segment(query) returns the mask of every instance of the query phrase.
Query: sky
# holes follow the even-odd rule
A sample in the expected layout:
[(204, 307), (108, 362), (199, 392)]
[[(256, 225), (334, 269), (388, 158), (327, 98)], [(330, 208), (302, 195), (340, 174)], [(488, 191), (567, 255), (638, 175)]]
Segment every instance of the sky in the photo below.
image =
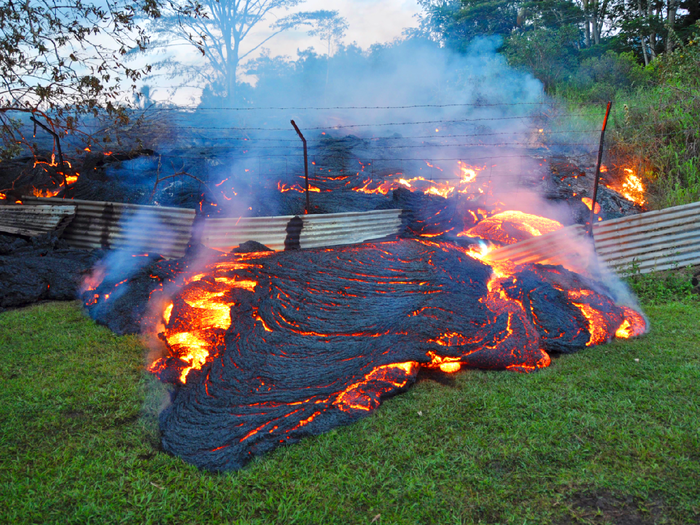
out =
[[(404, 28), (416, 27), (418, 22), (415, 16), (420, 10), (416, 0), (335, 0), (331, 2), (324, 0), (306, 0), (297, 11), (334, 10), (338, 11), (340, 16), (346, 19), (349, 27), (342, 42), (347, 45), (354, 42), (364, 49), (369, 48), (372, 44), (389, 42), (401, 35)], [(297, 48), (303, 49), (313, 46), (320, 52), (325, 52), (327, 46), (317, 38), (307, 36), (305, 31), (294, 31), (279, 35), (268, 45), (272, 56), (281, 54), (287, 55), (295, 52)]]
[[(278, 16), (284, 16), (294, 12), (324, 10), (335, 10), (347, 20), (348, 30), (341, 42), (346, 45), (355, 43), (365, 50), (376, 43), (386, 43), (400, 37), (405, 29), (417, 27), (418, 23), (416, 16), (420, 11), (417, 0), (318, 0), (307, 0), (292, 11), (278, 11)], [(254, 53), (251, 58), (259, 56), (260, 51), (268, 52), (271, 57), (286, 56), (293, 60), (297, 58), (297, 50), (303, 50), (312, 47), (320, 54), (326, 54), (327, 44), (317, 37), (309, 37), (305, 30), (294, 30), (279, 34), (266, 43), (263, 48)], [(152, 97), (158, 100), (168, 100), (187, 105), (197, 103), (199, 93), (197, 89), (182, 88), (175, 91), (161, 82), (155, 83), (147, 82), (153, 86), (161, 85), (153, 90)], [(275, 21), (274, 17), (270, 16), (247, 36), (242, 45), (242, 54), (265, 38), (270, 34), (269, 24)], [(179, 60), (195, 62), (202, 59), (194, 49), (178, 47), (177, 56)], [(254, 82), (254, 79), (242, 77), (241, 80)]]

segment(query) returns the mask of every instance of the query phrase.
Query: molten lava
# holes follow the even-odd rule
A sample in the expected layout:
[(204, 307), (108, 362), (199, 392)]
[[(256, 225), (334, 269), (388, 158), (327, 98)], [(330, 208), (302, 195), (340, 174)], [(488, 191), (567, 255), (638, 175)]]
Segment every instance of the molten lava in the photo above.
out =
[[(589, 210), (593, 210), (593, 203), (592, 199), (587, 197), (583, 197), (581, 200), (586, 206)], [(601, 210), (600, 204), (596, 202), (595, 205), (595, 209), (594, 214), (599, 214)]]
[(472, 228), (461, 233), (457, 236), (476, 237), (508, 245), (530, 238), (553, 232), (564, 227), (559, 222), (539, 216), (533, 215), (518, 211), (508, 210), (494, 215), (485, 219)]
[[(390, 192), (403, 187), (410, 190), (441, 197), (446, 199), (458, 193), (466, 193), (472, 191), (470, 184), (476, 181), (479, 172), (485, 169), (468, 165), (461, 161), (457, 162), (458, 171), (455, 176), (459, 177), (456, 183), (448, 182), (436, 182), (422, 177), (404, 178), (402, 174), (390, 175), (385, 181), (377, 182), (369, 178), (364, 178), (362, 184), (352, 188), (353, 190), (361, 193), (386, 195)], [(428, 167), (443, 170), (428, 163)]]
[[(475, 191), (481, 169), (459, 162), (453, 182), (437, 182), (396, 172), (380, 181), (341, 174), (318, 182), (312, 191), (327, 192), (330, 182), (359, 193), (393, 194), (394, 205), (406, 211), (407, 235), (387, 241), (329, 248), (221, 255), (196, 271), (182, 271), (152, 297), (164, 353), (147, 368), (162, 380), (175, 386), (172, 404), (159, 416), (163, 448), (200, 467), (212, 470), (239, 469), (256, 455), (354, 421), (376, 410), (385, 398), (406, 390), (415, 382), (421, 367), (449, 374), (464, 369), (494, 369), (528, 373), (551, 365), (553, 354), (570, 353), (617, 338), (637, 337), (647, 329), (643, 315), (630, 308), (618, 305), (603, 284), (559, 266), (489, 261), (493, 249), (562, 229), (560, 222), (507, 208), (493, 196)], [(89, 308), (107, 307), (120, 296), (97, 272), (86, 286), (85, 301)], [(303, 191), (302, 185), (278, 183), (278, 191)]]
[[(254, 455), (355, 420), (376, 409), (384, 397), (406, 390), (415, 380), (421, 366), (452, 374), (465, 367), (529, 372), (551, 365), (550, 353), (568, 353), (618, 337), (638, 336), (646, 327), (642, 316), (629, 308), (618, 307), (589, 281), (560, 267), (536, 265), (490, 267), (482, 262), (490, 244), (472, 250), (448, 242), (404, 240), (336, 248), (223, 256), (190, 278), (163, 308), (164, 333), (168, 354), (152, 363), (148, 370), (182, 389), (160, 418), (164, 448), (199, 466), (213, 470), (239, 469)], [(533, 223), (528, 217), (527, 233), (555, 227), (551, 222)]]
[[(76, 183), (79, 177), (79, 173), (67, 174), (60, 170), (55, 172), (64, 179), (59, 184), (51, 188), (33, 188), (33, 195), (36, 197), (42, 197), (46, 198), (53, 197), (59, 194), (64, 186), (70, 186)], [(51, 162), (35, 160), (33, 168), (45, 166), (53, 168), (60, 167), (56, 160), (55, 154), (52, 153)], [(72, 169), (71, 163), (65, 160), (64, 163), (67, 167)]]

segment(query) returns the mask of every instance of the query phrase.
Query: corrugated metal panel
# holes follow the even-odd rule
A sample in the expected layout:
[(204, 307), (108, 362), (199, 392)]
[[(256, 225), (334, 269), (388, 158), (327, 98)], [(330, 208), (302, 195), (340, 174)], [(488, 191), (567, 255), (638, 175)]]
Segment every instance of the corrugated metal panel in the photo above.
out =
[(99, 248), (122, 249), (139, 253), (150, 253), (174, 258), (183, 256), (190, 241), (195, 214), (195, 210), (105, 202), (24, 197), (23, 202), (30, 205), (61, 202), (73, 204), (76, 209), (74, 219), (62, 235), (72, 246), (89, 249)]
[(646, 273), (691, 265), (700, 264), (700, 202), (602, 222), (595, 225), (593, 230), (597, 252), (601, 259), (616, 269), (623, 270), (633, 268), (641, 273)]
[[(700, 202), (601, 222), (594, 225), (593, 230), (596, 251), (600, 259), (619, 272), (633, 270), (640, 273), (647, 273), (691, 265), (700, 265)], [(574, 226), (495, 250), (488, 255), (489, 260), (509, 260), (515, 263), (536, 262), (549, 262), (575, 268), (584, 266), (589, 252), (585, 248), (587, 240), (582, 226)]]
[(561, 229), (551, 233), (536, 237), (494, 250), (488, 254), (487, 259), (491, 261), (506, 261), (516, 264), (521, 264), (533, 262), (564, 265), (565, 267), (579, 271), (584, 271), (592, 251), (589, 240), (585, 237), (585, 229), (581, 224)]
[(71, 205), (43, 205), (30, 207), (11, 205), (2, 205), (0, 209), (0, 232), (33, 237), (64, 228), (75, 215), (76, 207)]
[(318, 215), (310, 215), (298, 216), (302, 223), (295, 227), (290, 222), (295, 216), (260, 217), (217, 219), (205, 219), (200, 242), (211, 248), (227, 251), (249, 240), (257, 241), (276, 251), (284, 250), (289, 228), (293, 230), (291, 236), (297, 233), (300, 247), (305, 248), (325, 247), (363, 242), (396, 234), (402, 230), (401, 210), (394, 209), (363, 212), (354, 212)]

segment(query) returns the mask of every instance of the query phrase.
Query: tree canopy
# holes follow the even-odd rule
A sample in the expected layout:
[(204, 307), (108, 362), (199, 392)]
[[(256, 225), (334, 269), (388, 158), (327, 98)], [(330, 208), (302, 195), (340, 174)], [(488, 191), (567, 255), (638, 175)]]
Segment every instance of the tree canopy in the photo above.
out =
[[(170, 72), (171, 76), (197, 81), (198, 85), (206, 85), (206, 93), (228, 106), (236, 104), (236, 88), (239, 78), (241, 64), (274, 37), (283, 32), (294, 28), (309, 27), (315, 36), (320, 36), (329, 45), (343, 35), (347, 25), (336, 11), (323, 10), (280, 15), (301, 4), (305, 0), (201, 0), (202, 13), (191, 12), (191, 16), (183, 16), (182, 12), (189, 0), (174, 0), (170, 8), (164, 9), (161, 17), (154, 21), (151, 27), (155, 47), (167, 48), (175, 45), (190, 44), (197, 48), (205, 60), (205, 64), (188, 65), (172, 56), (158, 62), (153, 66)], [(252, 30), (262, 28), (262, 22), (275, 17), (269, 31), (256, 34)]]
[(124, 92), (135, 89), (137, 81), (148, 71), (147, 66), (141, 69), (130, 66), (124, 57), (134, 48), (144, 49), (148, 42), (148, 36), (138, 21), (144, 17), (157, 18), (160, 14), (159, 0), (140, 0), (136, 2), (117, 0), (96, 3), (77, 0), (62, 2), (55, 0), (9, 0), (0, 5), (0, 107), (0, 134), (4, 156), (14, 154), (21, 145), (32, 146), (20, 130), (18, 115), (28, 114), (58, 135), (75, 131), (78, 118), (87, 113), (96, 114), (101, 111), (118, 119), (127, 119), (122, 102)]

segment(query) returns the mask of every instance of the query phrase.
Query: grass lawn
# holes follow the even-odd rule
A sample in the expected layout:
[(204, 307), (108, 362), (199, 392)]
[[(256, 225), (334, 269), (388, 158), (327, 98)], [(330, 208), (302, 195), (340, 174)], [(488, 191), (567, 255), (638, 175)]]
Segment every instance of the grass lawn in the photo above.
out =
[(554, 523), (700, 523), (700, 301), (685, 301), (646, 305), (653, 331), (641, 339), (614, 343), (556, 359), (550, 368), (530, 375), (504, 372), (462, 371), (442, 383), (426, 377), (405, 394), (386, 401), (377, 412), (362, 421), (257, 458), (245, 470), (219, 475), (202, 472), (158, 450), (157, 414), (167, 390), (143, 372), (145, 351), (137, 337), (118, 337), (84, 317), (78, 303), (50, 303), (0, 314), (0, 523), (376, 523), (500, 523), (529, 524)]

